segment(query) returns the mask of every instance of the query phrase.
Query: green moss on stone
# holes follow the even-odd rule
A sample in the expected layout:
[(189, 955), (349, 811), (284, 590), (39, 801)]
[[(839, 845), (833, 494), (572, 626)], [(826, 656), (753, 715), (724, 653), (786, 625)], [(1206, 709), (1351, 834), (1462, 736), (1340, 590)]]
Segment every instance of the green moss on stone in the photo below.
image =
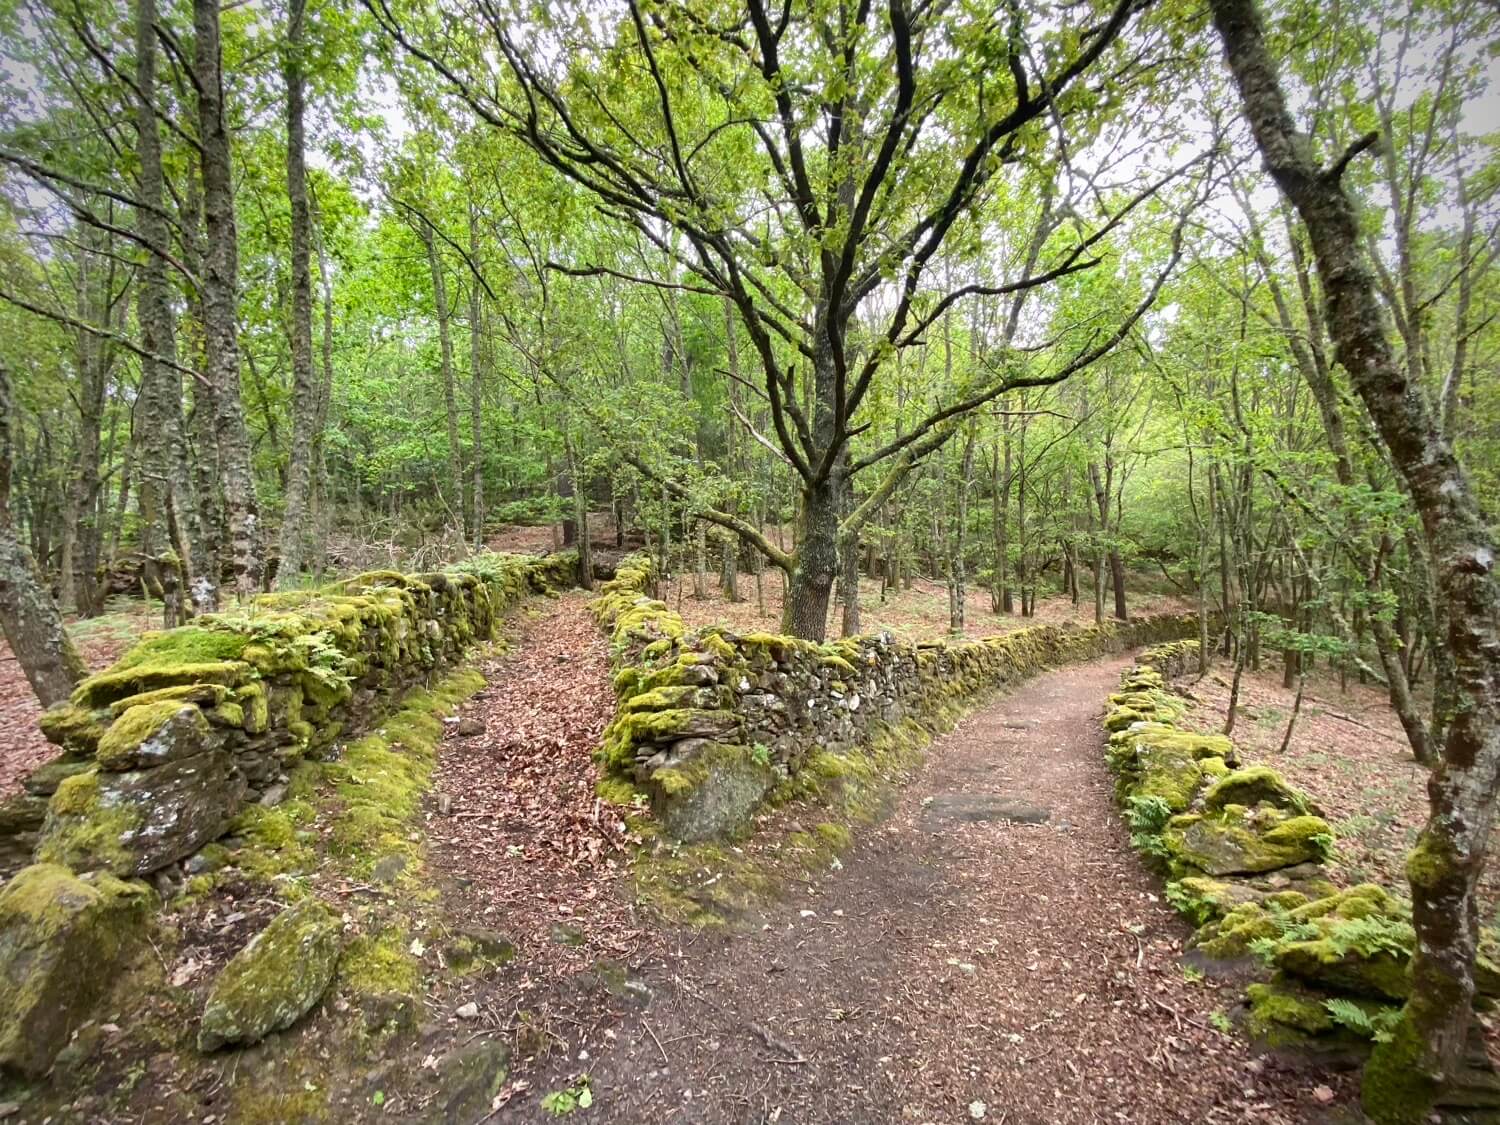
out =
[(44, 712), (39, 721), (40, 728), (44, 736), (54, 744), (76, 753), (91, 754), (108, 726), (109, 714), (108, 710), (98, 710), (72, 703), (55, 705)]
[(146, 692), (115, 701), (109, 705), (110, 714), (115, 717), (133, 707), (170, 701), (195, 703), (206, 706), (212, 706), (222, 703), (230, 694), (229, 689), (220, 684), (204, 683), (175, 685)]
[(1323, 1002), (1322, 996), (1301, 988), (1283, 983), (1253, 983), (1247, 987), (1251, 1016), (1249, 1030), (1254, 1038), (1267, 1038), (1274, 1034), (1275, 1026), (1289, 1027), (1313, 1036), (1333, 1029), (1334, 1022)]
[(105, 992), (119, 968), (143, 939), (152, 896), (144, 887), (97, 873), (80, 878), (61, 866), (43, 863), (25, 868), (0, 888), (0, 1068), (38, 1076), (46, 1071), (75, 1028), (92, 1014), (92, 1006)]
[(197, 1047), (206, 1053), (228, 1044), (251, 1044), (298, 1021), (321, 997), (333, 976), (342, 929), (338, 916), (318, 899), (309, 897), (285, 909), (224, 967), (211, 988), (200, 1024)]
[(169, 760), (203, 752), (208, 746), (209, 725), (197, 704), (175, 700), (162, 700), (132, 707), (119, 714), (99, 741), (96, 756), (101, 769), (120, 770), (148, 767)]
[(1226, 774), (1205, 793), (1204, 804), (1210, 810), (1220, 810), (1231, 804), (1251, 807), (1263, 803), (1301, 814), (1308, 811), (1307, 799), (1292, 787), (1275, 771), (1265, 766), (1251, 766)]
[(633, 807), (646, 798), (645, 794), (629, 781), (615, 776), (600, 777), (596, 784), (596, 796), (608, 804), (624, 807)]
[(54, 863), (73, 868), (98, 867), (120, 874), (129, 874), (134, 868), (134, 858), (122, 842), (141, 828), (141, 811), (124, 805), (108, 806), (102, 799), (100, 782), (96, 769), (65, 778), (49, 801), (47, 817), (37, 850), (37, 859), (44, 863)]
[(146, 637), (123, 655), (112, 668), (119, 671), (151, 665), (186, 664), (205, 664), (226, 661), (237, 661), (249, 643), (249, 638), (237, 632), (211, 629), (190, 625)]
[(1264, 873), (1326, 857), (1333, 830), (1322, 818), (1311, 816), (1286, 817), (1281, 811), (1265, 806), (1253, 812), (1243, 806), (1231, 804), (1211, 814), (1186, 814), (1169, 821), (1161, 837), (1170, 862), (1178, 874), (1202, 873), (1215, 876)]
[(341, 985), (357, 995), (367, 997), (399, 995), (414, 997), (420, 995), (422, 984), (421, 966), (409, 951), (409, 941), (405, 930), (394, 926), (373, 934), (362, 935), (350, 942), (339, 962), (338, 974)]

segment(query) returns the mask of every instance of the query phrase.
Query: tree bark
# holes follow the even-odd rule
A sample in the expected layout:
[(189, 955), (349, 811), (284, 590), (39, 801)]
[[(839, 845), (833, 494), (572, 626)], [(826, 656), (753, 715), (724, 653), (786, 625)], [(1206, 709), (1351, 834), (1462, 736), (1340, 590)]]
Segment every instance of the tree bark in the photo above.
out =
[(1309, 138), (1297, 133), (1253, 0), (1211, 0), (1212, 13), (1250, 125), (1269, 172), (1307, 226), (1324, 294), (1328, 326), (1338, 360), (1348, 373), (1419, 513), (1434, 572), (1439, 629), (1449, 653), (1438, 697), (1451, 702), (1441, 759), (1429, 780), (1430, 817), (1407, 864), (1418, 940), (1411, 964), (1411, 994), (1392, 1040), (1377, 1045), (1364, 1074), (1363, 1107), (1378, 1123), (1423, 1122), (1444, 1083), (1461, 1072), (1474, 994), (1473, 965), (1479, 934), (1476, 886), (1485, 858), (1500, 780), (1500, 586), (1494, 574), (1496, 544), (1477, 504), (1469, 481), (1419, 388), (1410, 384), (1391, 347), (1371, 270), (1361, 250), (1357, 210), (1340, 182), (1343, 169), (1373, 138), (1362, 138), (1328, 169), (1317, 165)]
[[(478, 284), (472, 277), (468, 284), (469, 298), (471, 382), (470, 391), (471, 469), (471, 533), (474, 550), (479, 551), (484, 547), (484, 503), (482, 442), (483, 430), (483, 396), (489, 359), (484, 331), (482, 294)], [(471, 200), (468, 212), (469, 230), (469, 253), (474, 271), (481, 269), (477, 206)]]
[(798, 513), (795, 562), (789, 578), (783, 611), (782, 630), (796, 637), (820, 642), (825, 640), (830, 599), (835, 576), (838, 570), (838, 534), (841, 504), (837, 483), (831, 479), (804, 488)]
[(177, 359), (176, 321), (165, 253), (170, 250), (171, 234), (165, 215), (165, 179), (156, 105), (156, 0), (136, 0), (135, 39), (136, 124), (141, 206), (137, 212), (137, 231), (149, 247), (137, 287), (137, 315), (145, 354), (141, 362), (140, 399), (132, 421), (140, 427), (137, 495), (147, 529), (142, 546), (150, 554), (155, 531), (176, 525), (180, 562), (189, 576), (196, 576), (202, 607), (211, 608), (217, 604), (217, 561), (206, 548), (200, 497), (195, 485), (184, 428), (181, 373), (161, 360)]
[(283, 72), (287, 98), (287, 180), (290, 205), (291, 277), (291, 358), (293, 382), (291, 443), (288, 452), (284, 510), (276, 584), (279, 589), (297, 585), (311, 550), (309, 516), (313, 468), (313, 442), (320, 397), (315, 379), (312, 341), (311, 220), (305, 161), (305, 78), (302, 59), (305, 0), (289, 0)]
[[(313, 492), (313, 535), (310, 565), (315, 572), (321, 572), (326, 564), (326, 546), (332, 523), (332, 503), (325, 436), (334, 380), (333, 351), (334, 322), (332, 277), (318, 217), (314, 214), (311, 230), (317, 255), (322, 307), (322, 337), (320, 342), (322, 378), (319, 390), (317, 415), (313, 433), (314, 465)], [(356, 487), (354, 495), (357, 502), (358, 492)]]
[(8, 367), (0, 362), (0, 628), (42, 706), (46, 707), (66, 699), (85, 671), (65, 629), (60, 612), (39, 578), (32, 556), (16, 534), (10, 511), (11, 478), (14, 459), (12, 427), (14, 416), (14, 404)]
[[(75, 350), (78, 386), (79, 430), (71, 478), (69, 483), (59, 562), (59, 605), (88, 617), (95, 610), (93, 593), (94, 571), (98, 561), (97, 497), (99, 486), (101, 431), (106, 382), (106, 358), (101, 340), (94, 332), (79, 331)], [(93, 294), (102, 281), (93, 278), (89, 251), (80, 252), (77, 277), (79, 318), (84, 323), (98, 323), (107, 318), (113, 281), (111, 269), (102, 280), (103, 298), (96, 302)]]
[(586, 590), (593, 589), (592, 558), (588, 517), (588, 490), (577, 455), (576, 444), (569, 435), (566, 439), (566, 453), (570, 475), (575, 483), (573, 494), (573, 517), (577, 531), (576, 539), (579, 561), (579, 585)]
[(441, 372), (444, 394), (446, 428), (448, 443), (448, 489), (452, 499), (451, 510), (461, 521), (464, 508), (463, 473), (455, 379), (446, 280), (434, 233), (430, 225), (423, 221), (420, 227), (420, 234), (426, 251), (432, 279), (434, 305), (439, 335)]
[(250, 453), (250, 442), (241, 399), (237, 329), (238, 245), (230, 161), (230, 142), (225, 118), (218, 0), (194, 0), (195, 60), (206, 251), (201, 275), (204, 339), (208, 380), (213, 384), (214, 426), (230, 541), (230, 556), (237, 594), (242, 598), (253, 595), (260, 586), (263, 568), (262, 531)]

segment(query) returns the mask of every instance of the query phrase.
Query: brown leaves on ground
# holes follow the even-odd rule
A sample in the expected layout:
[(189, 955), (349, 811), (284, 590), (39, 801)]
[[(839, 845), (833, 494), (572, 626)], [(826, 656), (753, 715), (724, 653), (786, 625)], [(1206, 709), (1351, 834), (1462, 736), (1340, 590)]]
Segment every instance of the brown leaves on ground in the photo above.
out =
[[(0, 800), (19, 789), (23, 778), (32, 770), (57, 755), (58, 749), (46, 741), (37, 726), (42, 709), (19, 663), (4, 640), (0, 637)], [(139, 599), (115, 599), (110, 613), (99, 617), (70, 623), (69, 630), (88, 670), (97, 671), (113, 662), (139, 637), (140, 632), (154, 626), (153, 609)]]
[[(575, 948), (619, 949), (622, 931), (634, 932), (624, 900), (611, 889), (625, 871), (626, 828), (618, 810), (595, 796), (598, 769), (591, 756), (614, 709), (605, 642), (585, 607), (589, 596), (575, 591), (547, 604), (533, 616), (524, 617), (511, 649), (483, 667), (489, 683), (447, 727), (428, 813), (429, 861), (491, 925), (506, 932), (524, 949), (529, 970), (541, 959), (576, 965)], [(576, 923), (581, 931), (578, 948), (559, 941), (555, 928)]]
[[(1017, 1123), (1205, 1123), (1279, 1125), (1316, 1121), (1354, 1096), (1350, 1076), (1295, 1072), (1253, 1055), (1227, 1021), (1242, 993), (1231, 983), (1189, 979), (1179, 964), (1187, 928), (1161, 897), (1161, 886), (1131, 849), (1114, 801), (1098, 723), (1101, 706), (1126, 662), (1121, 658), (1049, 673), (972, 716), (939, 741), (882, 825), (862, 831), (840, 864), (791, 882), (749, 933), (682, 933), (642, 945), (639, 973), (654, 997), (647, 1008), (604, 1017), (581, 1012), (561, 1029), (568, 1045), (527, 1075), (536, 1089), (556, 1088), (586, 1065), (598, 1109), (610, 1122), (721, 1125), (750, 1121), (814, 1123), (981, 1120)], [(940, 815), (946, 799), (986, 793), (1038, 806), (1051, 813), (1045, 824), (969, 823)], [(516, 1101), (498, 1121), (545, 1121), (533, 1102)]]

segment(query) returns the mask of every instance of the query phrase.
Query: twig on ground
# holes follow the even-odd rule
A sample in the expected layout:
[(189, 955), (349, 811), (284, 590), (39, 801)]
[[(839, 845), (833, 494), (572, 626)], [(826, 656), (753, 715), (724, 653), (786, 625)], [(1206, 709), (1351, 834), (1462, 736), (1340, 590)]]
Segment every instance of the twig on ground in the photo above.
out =
[(642, 1025), (658, 1048), (664, 1063), (670, 1066), (670, 1060), (660, 1040), (648, 1022), (643, 1017)]

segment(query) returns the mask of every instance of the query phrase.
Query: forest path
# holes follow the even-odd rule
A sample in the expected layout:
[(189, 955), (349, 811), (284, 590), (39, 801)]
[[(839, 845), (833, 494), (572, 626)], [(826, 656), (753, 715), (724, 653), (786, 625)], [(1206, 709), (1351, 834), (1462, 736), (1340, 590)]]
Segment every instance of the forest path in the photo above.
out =
[(885, 822), (863, 833), (837, 868), (800, 886), (751, 933), (644, 932), (627, 953), (631, 988), (598, 1006), (578, 1006), (560, 1027), (563, 1047), (527, 1075), (531, 1089), (495, 1114), (498, 1121), (546, 1121), (537, 1095), (589, 1077), (593, 1106), (586, 1117), (615, 1123), (1032, 1122), (1299, 1122), (1323, 1119), (1311, 1091), (1328, 1081), (1347, 1102), (1348, 1083), (1325, 1075), (1293, 1074), (1251, 1057), (1240, 1038), (1216, 1032), (1211, 1022), (1238, 997), (1235, 989), (1186, 980), (1177, 961), (1186, 930), (1132, 850), (1112, 797), (1099, 724), (1103, 703), (1129, 659), (1121, 657), (1049, 672), (973, 715), (935, 744)]

